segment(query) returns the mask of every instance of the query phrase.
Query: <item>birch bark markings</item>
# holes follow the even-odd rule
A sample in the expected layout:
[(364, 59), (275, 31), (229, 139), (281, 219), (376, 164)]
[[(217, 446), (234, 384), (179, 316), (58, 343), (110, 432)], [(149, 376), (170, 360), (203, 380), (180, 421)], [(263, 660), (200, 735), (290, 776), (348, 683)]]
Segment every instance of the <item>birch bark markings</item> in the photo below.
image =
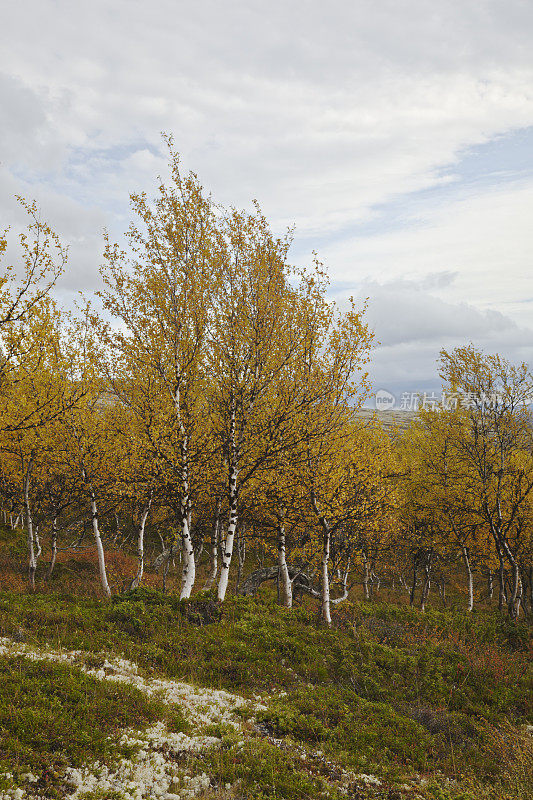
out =
[(55, 567), (57, 556), (57, 544), (58, 528), (57, 521), (58, 517), (56, 513), (54, 513), (52, 521), (51, 549), (51, 557), (49, 565), (47, 570), (46, 577), (47, 582), (51, 577)]
[(153, 491), (151, 491), (146, 504), (142, 512), (138, 527), (137, 548), (138, 566), (136, 575), (130, 585), (130, 592), (138, 587), (142, 579), (144, 571), (144, 537), (146, 524), (151, 508), (153, 496)]
[(181, 396), (179, 383), (174, 395), (174, 400), (180, 436), (181, 478), (181, 490), (180, 513), (181, 533), (183, 557), (180, 599), (188, 599), (194, 586), (196, 571), (194, 548), (191, 537), (190, 524), (191, 514), (189, 480), (189, 460), (188, 437), (187, 432), (183, 423), (181, 404)]
[(278, 564), (279, 576), (281, 591), (281, 599), (284, 606), (288, 608), (292, 607), (293, 600), (292, 589), (292, 584), (289, 573), (286, 558), (286, 533), (284, 517), (283, 514), (278, 517), (278, 531), (277, 542)]
[(331, 625), (330, 596), (329, 571), (330, 547), (330, 534), (329, 527), (325, 518), (323, 521), (323, 546), (321, 564), (321, 615), (324, 622), (329, 626)]
[(28, 554), (29, 558), (28, 565), (28, 574), (30, 587), (34, 592), (35, 588), (35, 575), (37, 567), (37, 555), (36, 544), (34, 535), (33, 520), (30, 499), (30, 485), (34, 459), (30, 458), (26, 466), (24, 481), (24, 491), (23, 489), (27, 532)]
[(111, 597), (111, 590), (108, 583), (105, 560), (105, 554), (99, 527), (98, 516), (98, 510), (95, 491), (89, 479), (85, 465), (82, 468), (82, 477), (88, 491), (92, 530), (96, 546), (100, 579), (103, 591), (107, 597)]
[(463, 544), (461, 551), (465, 568), (467, 575), (468, 597), (467, 611), (472, 612), (474, 607), (474, 587), (472, 570), (470, 562), (469, 551), (468, 547)]
[(230, 452), (228, 482), (228, 493), (229, 511), (228, 524), (225, 539), (221, 570), (217, 591), (217, 597), (220, 602), (224, 601), (227, 590), (229, 578), (229, 572), (233, 551), (234, 540), (238, 521), (238, 488), (239, 466), (239, 450), (237, 440), (236, 411), (236, 403), (233, 396), (230, 402), (230, 415), (229, 448)]
[(210, 571), (203, 588), (205, 592), (211, 589), (216, 579), (218, 572), (218, 552), (220, 536), (220, 522), (221, 504), (220, 500), (217, 500), (214, 521), (211, 532), (210, 553)]

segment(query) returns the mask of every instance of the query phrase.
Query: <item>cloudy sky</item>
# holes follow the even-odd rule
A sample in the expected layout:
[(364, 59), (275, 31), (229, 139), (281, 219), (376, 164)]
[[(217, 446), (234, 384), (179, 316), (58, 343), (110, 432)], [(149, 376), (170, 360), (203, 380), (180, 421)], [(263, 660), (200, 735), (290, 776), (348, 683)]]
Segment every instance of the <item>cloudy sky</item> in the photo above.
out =
[(70, 268), (59, 289), (68, 303), (79, 289), (90, 291), (97, 287), (104, 225), (117, 235), (128, 225), (128, 192), (154, 188), (157, 173), (166, 174), (160, 131), (172, 132), (185, 168), (194, 170), (219, 202), (246, 207), (256, 197), (277, 231), (296, 225), (292, 260), (303, 264), (315, 249), (330, 270), (332, 294), (341, 301), (350, 294), (369, 298), (369, 315), (380, 344), (374, 354), (374, 386), (395, 392), (432, 390), (438, 386), (435, 362), (439, 349), (473, 341), (484, 349), (531, 362), (533, 342), (533, 2), (526, 0), (274, 0), (150, 0), (4, 0), (0, 42), (0, 222), (16, 230), (24, 222), (13, 195), (37, 199), (46, 217), (70, 246)]

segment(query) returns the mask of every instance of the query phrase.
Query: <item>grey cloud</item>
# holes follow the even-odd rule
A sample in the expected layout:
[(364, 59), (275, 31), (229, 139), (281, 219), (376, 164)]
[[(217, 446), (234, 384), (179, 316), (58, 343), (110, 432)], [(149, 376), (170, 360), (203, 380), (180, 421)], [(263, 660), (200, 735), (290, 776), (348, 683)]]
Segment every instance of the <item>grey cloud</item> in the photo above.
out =
[(533, 329), (518, 325), (504, 314), (491, 310), (481, 310), (467, 303), (453, 303), (433, 295), (413, 282), (395, 281), (381, 285), (373, 283), (365, 285), (361, 295), (369, 297), (368, 320), (375, 333), (377, 344), (372, 355), (371, 375), (376, 388), (387, 388), (396, 393), (403, 391), (433, 390), (439, 386), (437, 359), (442, 347), (448, 349), (472, 342), (486, 352), (497, 352), (515, 361), (529, 360), (533, 347)]
[[(2, 25), (0, 100), (4, 117), (0, 135), (0, 212), (6, 222), (22, 223), (9, 197), (17, 191), (39, 200), (45, 215), (71, 245), (71, 268), (62, 285), (65, 294), (97, 286), (103, 225), (117, 235), (128, 226), (128, 192), (154, 187), (156, 173), (166, 171), (160, 130), (173, 131), (186, 168), (193, 168), (220, 202), (245, 206), (256, 196), (277, 228), (296, 222), (299, 237), (312, 236), (321, 255), (326, 238), (337, 243), (326, 254), (333, 278), (357, 285), (366, 274), (371, 278), (377, 332), (384, 345), (376, 354), (376, 363), (398, 371), (428, 369), (440, 339), (474, 336), (492, 346), (498, 338), (519, 352), (520, 329), (497, 310), (502, 284), (500, 260), (511, 252), (509, 276), (523, 273), (524, 223), (514, 210), (531, 206), (530, 193), (504, 200), (509, 219), (501, 226), (498, 197), (479, 207), (457, 208), (445, 219), (405, 218), (407, 235), (346, 240), (345, 232), (353, 223), (379, 218), (379, 205), (443, 182), (442, 168), (453, 163), (463, 149), (506, 131), (533, 124), (533, 5), (519, 0), (446, 0), (437, 4), (428, 0), (358, 0), (232, 1), (201, 0), (184, 5), (171, 0), (74, 3), (63, 0), (25, 0), (11, 5)], [(375, 278), (421, 276), (421, 289), (405, 284), (377, 286)], [(468, 297), (474, 307), (458, 303), (458, 296)], [(475, 310), (483, 302), (495, 306), (489, 311)], [(514, 301), (517, 292), (507, 291), (505, 301)]]
[(32, 154), (29, 151), (46, 122), (46, 117), (43, 100), (36, 91), (25, 86), (22, 82), (12, 75), (0, 73), (0, 97), (2, 112), (2, 124), (0, 128), (0, 163), (13, 162), (25, 157)]
[[(457, 148), (514, 125), (533, 122), (533, 103), (529, 91), (533, 66), (530, 53), (520, 46), (533, 16), (519, 3), (482, 5), (448, 2), (436, 8), (427, 2), (402, 3), (334, 2), (327, 7), (318, 2), (230, 3), (199, 2), (177, 12), (175, 3), (163, 0), (148, 5), (117, 2), (111, 6), (101, 0), (88, 6), (43, 2), (16, 6), (5, 30), (16, 45), (5, 49), (4, 60), (43, 96), (59, 144), (91, 150), (143, 140), (155, 144), (161, 127), (173, 130), (189, 165), (202, 173), (224, 202), (249, 202), (251, 196), (260, 195), (269, 214), (310, 229), (335, 228), (396, 193), (410, 191), (436, 182), (436, 167), (454, 158)], [(18, 35), (24, 13), (24, 38)], [(117, 183), (126, 188), (118, 168)]]
[(472, 339), (482, 340), (496, 335), (508, 337), (519, 330), (517, 324), (498, 311), (490, 310), (482, 311), (469, 304), (449, 302), (431, 294), (415, 283), (403, 280), (384, 284), (368, 283), (362, 289), (364, 296), (369, 296), (368, 319), (382, 345), (387, 346), (396, 346), (402, 344), (428, 341), (446, 341), (451, 338), (467, 340)]

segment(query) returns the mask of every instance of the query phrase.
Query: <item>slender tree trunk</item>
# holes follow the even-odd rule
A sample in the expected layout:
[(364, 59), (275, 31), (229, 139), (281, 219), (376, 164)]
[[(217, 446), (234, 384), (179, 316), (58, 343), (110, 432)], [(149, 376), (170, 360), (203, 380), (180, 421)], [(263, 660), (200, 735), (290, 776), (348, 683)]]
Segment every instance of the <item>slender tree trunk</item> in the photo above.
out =
[(95, 494), (92, 488), (90, 490), (90, 505), (93, 534), (95, 539), (97, 550), (100, 578), (103, 590), (107, 597), (111, 597), (111, 590), (108, 583), (105, 561), (105, 555), (100, 533), (99, 528), (97, 504)]
[(487, 578), (487, 597), (489, 601), (492, 601), (494, 591), (493, 574), (491, 569), (489, 567)]
[(246, 546), (245, 531), (238, 527), (237, 526), (236, 535), (236, 540), (238, 563), (235, 592), (236, 596), (239, 592), (241, 579), (246, 557)]
[(413, 556), (413, 575), (412, 584), (410, 592), (410, 607), (414, 604), (417, 583), (419, 563), (417, 556)]
[(522, 592), (522, 584), (520, 574), (519, 566), (514, 556), (511, 565), (511, 572), (512, 580), (510, 596), (508, 600), (508, 612), (511, 619), (515, 620), (519, 617)]
[(424, 612), (431, 584), (432, 557), (432, 553), (430, 552), (426, 559), (424, 566), (424, 582), (422, 588), (420, 607), (421, 611)]
[(381, 582), (378, 576), (372, 567), (370, 571), (369, 584), (369, 592), (370, 600), (373, 600), (374, 594), (374, 587), (379, 591), (380, 584)]
[(187, 599), (190, 597), (195, 580), (196, 568), (194, 550), (191, 535), (189, 522), (190, 518), (189, 513), (182, 513), (182, 579), (181, 584), (180, 599)]
[(29, 494), (33, 462), (30, 458), (26, 471), (24, 483), (24, 503), (26, 516), (27, 534), (28, 553), (29, 557), (28, 566), (28, 575), (30, 587), (34, 592), (35, 588), (35, 575), (37, 567), (37, 557), (34, 534), (32, 514)]
[(37, 525), (34, 530), (35, 548), (35, 558), (37, 563), (41, 555), (42, 551), (39, 534), (39, 526)]
[(169, 557), (165, 562), (163, 567), (162, 580), (162, 590), (165, 595), (167, 588), (166, 584), (167, 580), (167, 578), (170, 566), (170, 555)]
[(180, 599), (187, 599), (190, 597), (195, 580), (196, 569), (194, 551), (191, 536), (190, 523), (191, 519), (189, 489), (188, 452), (188, 439), (183, 428), (182, 431), (181, 455), (182, 461), (182, 489), (181, 512), (181, 529), (183, 556), (182, 569), (182, 582), (181, 586)]
[(521, 587), (520, 591), (521, 603), (521, 607), (526, 615), (527, 613), (529, 598), (529, 590), (528, 592), (529, 583), (528, 574), (525, 568), (520, 568), (520, 577)]
[(223, 557), (221, 567), (221, 573), (219, 579), (217, 596), (219, 601), (223, 602), (225, 598), (227, 590), (229, 578), (229, 572), (233, 550), (234, 539), (238, 521), (238, 451), (236, 437), (236, 411), (235, 402), (233, 399), (231, 409), (229, 446), (230, 444), (229, 475), (229, 516)]
[(52, 532), (51, 545), (52, 551), (50, 563), (46, 575), (47, 582), (51, 577), (55, 566), (57, 555), (57, 513), (53, 516), (52, 527)]
[(219, 499), (216, 506), (215, 519), (212, 529), (210, 548), (210, 571), (204, 586), (204, 590), (210, 590), (215, 582), (218, 570), (218, 552), (220, 533), (220, 516), (221, 504)]
[(445, 581), (444, 577), (442, 577), (439, 582), (439, 590), (442, 602), (445, 608), (447, 604), (446, 599), (446, 590)]
[(200, 559), (203, 552), (204, 547), (204, 543), (203, 538), (202, 538), (197, 545), (195, 549), (195, 563), (198, 563)]
[(97, 504), (94, 489), (89, 480), (85, 467), (83, 465), (82, 470), (82, 477), (88, 489), (89, 493), (91, 520), (93, 535), (95, 540), (97, 551), (100, 579), (104, 593), (107, 597), (111, 597), (111, 590), (108, 583), (105, 561), (105, 555), (102, 541), (99, 529), (99, 525)]
[(142, 579), (144, 570), (144, 538), (146, 522), (149, 514), (152, 502), (152, 492), (150, 492), (147, 503), (141, 515), (138, 530), (137, 550), (138, 562), (138, 566), (136, 575), (130, 585), (130, 591), (137, 589)]
[(365, 548), (362, 552), (363, 560), (363, 585), (364, 597), (365, 601), (370, 601), (369, 580), (369, 565), (368, 558)]
[(468, 604), (467, 608), (468, 612), (472, 612), (474, 605), (474, 593), (473, 576), (469, 558), (469, 553), (467, 547), (463, 545), (461, 549), (464, 564), (467, 575), (468, 589)]
[(330, 602), (329, 568), (330, 548), (330, 543), (331, 539), (329, 527), (325, 519), (323, 519), (323, 552), (321, 566), (321, 587), (322, 591), (321, 604), (321, 616), (326, 625), (331, 626), (332, 621), (331, 617)]
[(499, 581), (499, 592), (498, 607), (500, 612), (502, 612), (504, 605), (507, 601), (507, 596), (505, 586), (505, 571), (503, 557), (501, 553), (499, 553), (499, 571), (498, 575)]
[(115, 532), (114, 543), (116, 544), (118, 541), (121, 534), (119, 517), (117, 512), (114, 513), (115, 521)]
[(331, 626), (331, 610), (329, 574), (329, 567), (331, 543), (331, 533), (329, 524), (325, 516), (320, 512), (314, 491), (311, 492), (311, 502), (323, 532), (323, 544), (321, 566), (321, 618), (326, 625)]
[(182, 556), (182, 571), (180, 599), (189, 599), (195, 581), (196, 569), (194, 550), (191, 535), (191, 515), (189, 489), (189, 464), (188, 435), (183, 422), (182, 416), (180, 386), (178, 382), (174, 396), (174, 403), (178, 421), (178, 425), (181, 439), (180, 447), (181, 455), (181, 493), (180, 516)]
[[(520, 576), (520, 571), (518, 562), (514, 556), (505, 538), (501, 537), (499, 540), (500, 547), (498, 548), (500, 559), (501, 571), (503, 574), (503, 558), (506, 558), (511, 568), (510, 585), (510, 589), (507, 598), (508, 612), (511, 619), (516, 620), (519, 614), (522, 591), (522, 584)], [(503, 575), (500, 583), (504, 582)]]
[(284, 606), (288, 608), (292, 607), (293, 600), (292, 593), (292, 585), (286, 561), (286, 539), (285, 526), (283, 520), (278, 520), (278, 566), (281, 601)]
[(221, 571), (219, 579), (217, 597), (220, 602), (224, 601), (227, 590), (229, 578), (229, 572), (233, 551), (234, 540), (238, 522), (237, 501), (236, 472), (230, 476), (229, 518), (225, 541), (224, 552), (221, 567)]

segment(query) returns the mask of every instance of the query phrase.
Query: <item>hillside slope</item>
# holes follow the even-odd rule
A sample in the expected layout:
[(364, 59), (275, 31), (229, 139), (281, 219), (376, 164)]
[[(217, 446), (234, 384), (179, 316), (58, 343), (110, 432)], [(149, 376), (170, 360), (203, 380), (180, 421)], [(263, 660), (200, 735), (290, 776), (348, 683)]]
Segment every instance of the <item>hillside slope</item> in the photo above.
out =
[(0, 714), (0, 798), (61, 797), (120, 800), (160, 797), (173, 800), (195, 796), (209, 798), (388, 798), (524, 800), (532, 796), (531, 766), (533, 758), (530, 718), (531, 677), (526, 624), (511, 626), (494, 613), (428, 612), (424, 614), (398, 606), (354, 603), (339, 609), (332, 631), (318, 626), (314, 612), (301, 607), (290, 611), (278, 608), (267, 593), (260, 602), (237, 597), (225, 604), (221, 618), (214, 600), (203, 594), (187, 604), (173, 596), (143, 589), (105, 603), (64, 594), (1, 594), (0, 599), (0, 634), (5, 637), (0, 663), (3, 696), (10, 699)]

